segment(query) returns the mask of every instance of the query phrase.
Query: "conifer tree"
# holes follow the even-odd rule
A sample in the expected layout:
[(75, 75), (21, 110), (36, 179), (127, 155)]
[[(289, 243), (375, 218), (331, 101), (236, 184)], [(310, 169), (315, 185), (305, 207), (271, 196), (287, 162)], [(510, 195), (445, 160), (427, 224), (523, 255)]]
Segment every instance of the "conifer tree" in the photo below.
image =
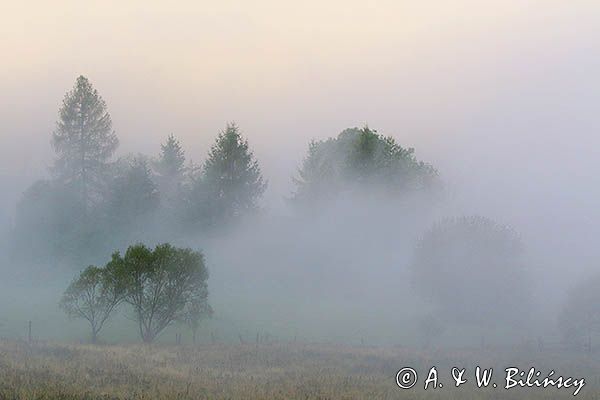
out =
[(118, 139), (112, 128), (112, 121), (105, 102), (98, 92), (84, 76), (79, 76), (72, 90), (66, 94), (59, 112), (59, 117), (56, 128), (52, 136), (52, 145), (58, 156), (55, 162), (53, 170), (58, 180), (78, 191), (84, 212), (88, 209), (105, 171), (109, 161), (118, 146)]

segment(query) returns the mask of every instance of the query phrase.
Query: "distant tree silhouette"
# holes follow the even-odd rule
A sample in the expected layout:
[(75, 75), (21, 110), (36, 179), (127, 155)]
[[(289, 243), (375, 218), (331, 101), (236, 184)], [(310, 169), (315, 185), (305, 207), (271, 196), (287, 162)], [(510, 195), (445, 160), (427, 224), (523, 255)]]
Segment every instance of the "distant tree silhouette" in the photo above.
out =
[(211, 224), (232, 220), (257, 210), (259, 201), (265, 190), (267, 185), (263, 178), (258, 162), (249, 148), (248, 141), (242, 138), (239, 129), (235, 124), (231, 123), (217, 137), (203, 166), (200, 183), (202, 192), (210, 212)]
[(105, 102), (98, 92), (84, 76), (79, 76), (76, 81), (74, 88), (65, 95), (56, 128), (52, 136), (52, 144), (58, 156), (54, 164), (53, 171), (62, 184), (74, 187), (79, 191), (82, 208), (84, 213), (88, 211), (93, 192), (99, 187), (107, 168), (108, 163), (118, 146), (118, 139), (112, 128), (112, 121)]
[(512, 229), (498, 224), (488, 218), (477, 217), (445, 218), (427, 231), (416, 246), (412, 267), (413, 283), (418, 293), (433, 306), (437, 313), (443, 320), (475, 325), (484, 328), (503, 326), (511, 323), (516, 324), (527, 320), (530, 303), (528, 292), (529, 277), (523, 257), (523, 246), (519, 237)]
[(363, 192), (378, 187), (388, 192), (397, 194), (431, 187), (437, 178), (437, 171), (430, 165), (416, 160), (413, 149), (402, 148), (392, 137), (384, 137), (368, 127), (362, 129), (354, 128), (344, 130), (338, 137), (320, 141), (312, 141), (309, 145), (308, 153), (302, 164), (297, 177), (292, 178), (297, 189), (292, 197), (292, 203), (299, 205), (313, 205), (317, 202), (334, 198), (341, 193), (356, 190)]

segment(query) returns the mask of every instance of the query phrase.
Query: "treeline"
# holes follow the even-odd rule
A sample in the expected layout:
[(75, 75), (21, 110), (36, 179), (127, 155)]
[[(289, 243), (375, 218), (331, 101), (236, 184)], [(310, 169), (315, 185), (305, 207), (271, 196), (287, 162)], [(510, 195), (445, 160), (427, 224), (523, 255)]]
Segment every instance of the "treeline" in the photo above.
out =
[[(261, 199), (267, 187), (258, 162), (237, 125), (230, 124), (218, 134), (204, 162), (200, 165), (189, 163), (179, 141), (172, 134), (166, 138), (157, 156), (130, 155), (114, 159), (119, 143), (105, 102), (85, 77), (79, 77), (73, 89), (66, 94), (51, 141), (56, 157), (49, 178), (35, 183), (22, 195), (11, 234), (13, 255), (18, 260), (47, 265), (51, 262), (77, 267), (93, 264), (106, 266), (87, 268), (68, 288), (60, 305), (69, 315), (89, 320), (93, 341), (111, 313), (121, 304), (128, 304), (136, 315), (142, 340), (149, 342), (173, 321), (187, 322), (195, 331), (200, 320), (212, 312), (207, 301), (207, 273), (201, 253), (164, 244), (152, 250), (140, 245), (130, 246), (122, 257), (117, 251), (106, 265), (106, 256), (133, 243), (176, 243), (178, 239), (224, 230), (261, 211)], [(413, 250), (410, 272), (414, 292), (429, 305), (418, 323), (425, 346), (437, 341), (452, 323), (476, 327), (485, 343), (486, 333), (511, 327), (525, 334), (523, 328), (535, 315), (531, 293), (532, 273), (519, 235), (510, 228), (483, 217), (462, 217), (441, 220), (424, 233)], [(329, 210), (341, 199), (385, 194), (386, 204), (409, 194), (430, 193), (441, 186), (436, 168), (416, 158), (413, 149), (401, 147), (392, 137), (387, 137), (368, 127), (346, 129), (336, 137), (310, 143), (305, 157), (293, 179), (295, 190), (288, 198), (291, 209), (303, 216)], [(600, 329), (599, 293), (600, 279), (597, 275), (584, 281), (571, 291), (558, 320), (565, 341), (585, 345), (589, 352)], [(148, 315), (148, 301), (160, 307)], [(390, 220), (391, 225), (401, 225), (402, 221)]]
[[(138, 242), (161, 242), (224, 229), (260, 211), (260, 201), (268, 185), (258, 162), (238, 127), (232, 123), (218, 134), (204, 162), (200, 166), (189, 162), (179, 141), (172, 135), (168, 136), (155, 156), (129, 155), (114, 159), (119, 144), (106, 103), (87, 78), (80, 76), (72, 89), (65, 96), (51, 140), (56, 156), (49, 178), (37, 181), (23, 195), (18, 205), (14, 225), (11, 233), (13, 256), (27, 262), (48, 264), (49, 260), (76, 266), (100, 261), (108, 252)], [(310, 143), (307, 156), (293, 179), (297, 189), (289, 197), (293, 209), (316, 209), (321, 204), (351, 191), (377, 188), (396, 195), (415, 190), (423, 190), (437, 185), (437, 172), (431, 165), (416, 160), (413, 149), (402, 148), (393, 138), (384, 136), (367, 127), (346, 129), (338, 137)]]

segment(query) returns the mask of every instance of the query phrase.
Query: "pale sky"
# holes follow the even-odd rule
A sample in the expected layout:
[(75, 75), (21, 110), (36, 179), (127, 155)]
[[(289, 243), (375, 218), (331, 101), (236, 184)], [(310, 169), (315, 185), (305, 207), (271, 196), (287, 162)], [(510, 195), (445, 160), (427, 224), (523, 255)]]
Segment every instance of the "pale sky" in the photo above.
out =
[[(523, 205), (533, 201), (528, 194), (550, 198), (573, 207), (595, 203), (596, 198), (565, 198), (559, 187), (566, 182), (583, 185), (596, 181), (600, 94), (600, 1), (559, 0), (349, 1), (189, 1), (2, 1), (0, 7), (0, 182), (5, 189), (0, 200), (7, 214), (19, 192), (34, 179), (43, 175), (53, 159), (49, 141), (61, 99), (80, 73), (87, 76), (107, 101), (121, 145), (119, 154), (130, 152), (156, 153), (163, 138), (172, 132), (182, 141), (191, 159), (202, 161), (215, 134), (229, 121), (236, 120), (250, 141), (271, 184), (267, 202), (273, 203), (290, 192), (290, 178), (304, 155), (309, 139), (333, 136), (346, 127), (366, 124), (396, 138), (405, 146), (417, 148), (417, 156), (436, 165), (447, 180), (458, 186), (470, 186), (478, 193), (491, 193), (488, 200), (506, 205), (514, 215), (526, 213)], [(529, 182), (542, 182), (542, 186), (531, 186)]]

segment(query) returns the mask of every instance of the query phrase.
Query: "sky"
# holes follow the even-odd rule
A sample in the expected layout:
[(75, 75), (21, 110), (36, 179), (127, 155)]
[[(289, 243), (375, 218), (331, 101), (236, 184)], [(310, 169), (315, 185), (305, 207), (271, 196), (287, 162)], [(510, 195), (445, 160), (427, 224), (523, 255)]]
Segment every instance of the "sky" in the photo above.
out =
[[(405, 147), (415, 147), (417, 156), (435, 165), (466, 211), (493, 215), (524, 230), (531, 226), (597, 233), (599, 189), (597, 149), (600, 144), (598, 106), (600, 102), (600, 4), (596, 1), (469, 1), (361, 1), (289, 1), (206, 2), (110, 1), (5, 1), (0, 7), (0, 181), (0, 218), (8, 220), (18, 196), (32, 181), (45, 175), (54, 158), (49, 140), (61, 101), (80, 73), (88, 77), (107, 102), (120, 143), (119, 156), (132, 151), (155, 155), (165, 137), (172, 132), (182, 141), (189, 158), (201, 163), (215, 135), (230, 121), (237, 121), (254, 150), (270, 183), (265, 205), (277, 210), (292, 189), (291, 179), (303, 157), (309, 140), (334, 136), (346, 127), (367, 125), (395, 138)], [(564, 244), (570, 237), (562, 234), (554, 240)]]

